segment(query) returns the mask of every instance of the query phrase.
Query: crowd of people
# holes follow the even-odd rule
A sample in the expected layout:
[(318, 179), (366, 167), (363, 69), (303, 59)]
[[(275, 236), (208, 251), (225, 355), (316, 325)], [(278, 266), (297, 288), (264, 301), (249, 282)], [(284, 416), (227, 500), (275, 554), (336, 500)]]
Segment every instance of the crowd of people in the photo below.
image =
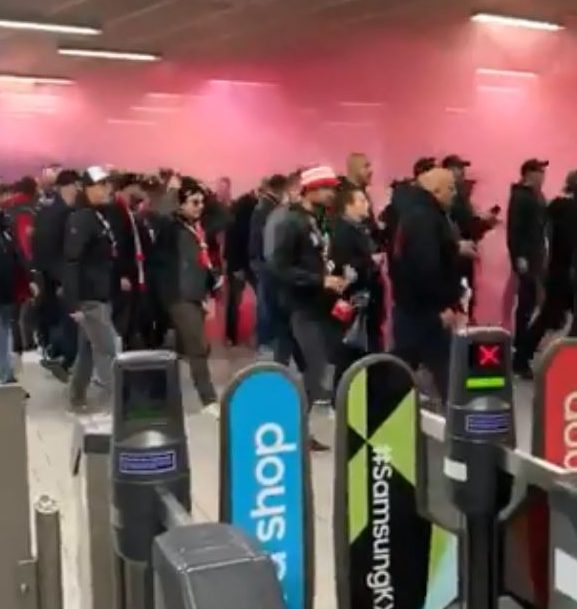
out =
[[(86, 408), (88, 387), (95, 379), (100, 389), (99, 404), (106, 405), (112, 394), (112, 361), (119, 350), (163, 348), (170, 329), (175, 332), (177, 349), (189, 363), (191, 376), (205, 411), (218, 416), (218, 395), (211, 377), (205, 322), (213, 313), (215, 296), (225, 294), (225, 339), (230, 346), (239, 342), (239, 305), (247, 285), (256, 295), (256, 338), (258, 355), (287, 365), (294, 361), (302, 375), (309, 403), (332, 401), (333, 391), (346, 368), (365, 354), (389, 350), (415, 368), (429, 369), (442, 400), (446, 397), (451, 332), (475, 321), (476, 269), (479, 242), (500, 220), (500, 206), (480, 214), (471, 203), (474, 182), (467, 177), (469, 162), (454, 154), (443, 159), (421, 158), (414, 164), (412, 177), (393, 183), (391, 201), (377, 212), (370, 195), (373, 168), (366, 154), (349, 155), (346, 175), (340, 176), (329, 166), (315, 166), (266, 177), (256, 189), (233, 200), (230, 178), (221, 178), (214, 189), (195, 178), (164, 169), (151, 176), (93, 166), (81, 171), (51, 166), (39, 178), (25, 177), (13, 185), (0, 185), (0, 383), (16, 382), (12, 354), (38, 347), (42, 353), (42, 365), (69, 387), (71, 409)], [(522, 164), (519, 180), (512, 186), (507, 213), (507, 241), (512, 271), (508, 286), (517, 290), (514, 371), (525, 379), (532, 376), (531, 361), (546, 331), (559, 329), (573, 315), (572, 335), (576, 331), (574, 266), (576, 261), (577, 171), (569, 174), (564, 193), (547, 205), (542, 189), (548, 162), (531, 159)], [(311, 437), (312, 450), (328, 448)], [(386, 341), (384, 329), (388, 319), (393, 332)]]

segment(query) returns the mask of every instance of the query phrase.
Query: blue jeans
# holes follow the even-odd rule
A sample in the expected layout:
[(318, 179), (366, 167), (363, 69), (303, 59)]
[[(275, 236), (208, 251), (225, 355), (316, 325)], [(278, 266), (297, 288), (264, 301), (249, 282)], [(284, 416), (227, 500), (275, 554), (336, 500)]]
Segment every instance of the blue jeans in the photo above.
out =
[(0, 305), (0, 384), (4, 384), (12, 381), (14, 377), (11, 360), (12, 326), (14, 314), (14, 307), (11, 305)]

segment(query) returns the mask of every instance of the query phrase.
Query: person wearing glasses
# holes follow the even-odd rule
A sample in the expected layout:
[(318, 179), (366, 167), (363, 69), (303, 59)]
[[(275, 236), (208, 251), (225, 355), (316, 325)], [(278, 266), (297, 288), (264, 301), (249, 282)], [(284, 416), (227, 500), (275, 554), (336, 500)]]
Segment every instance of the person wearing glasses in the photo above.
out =
[(201, 224), (205, 201), (202, 185), (193, 178), (183, 176), (178, 193), (179, 207), (171, 217), (163, 219), (156, 241), (154, 267), (157, 274), (156, 281), (174, 327), (182, 353), (189, 361), (191, 375), (205, 412), (218, 418), (219, 412), (216, 392), (211, 377), (208, 364), (209, 347), (205, 332), (205, 318), (211, 307), (211, 297), (218, 284), (218, 277), (210, 257), (205, 232)]

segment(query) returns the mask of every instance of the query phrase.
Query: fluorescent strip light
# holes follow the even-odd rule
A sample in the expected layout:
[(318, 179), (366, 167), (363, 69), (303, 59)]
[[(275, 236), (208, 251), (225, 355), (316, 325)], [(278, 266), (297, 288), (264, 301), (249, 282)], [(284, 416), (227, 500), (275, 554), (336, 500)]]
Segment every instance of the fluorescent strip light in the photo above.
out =
[(491, 76), (496, 76), (509, 77), (529, 79), (535, 79), (539, 77), (537, 73), (528, 71), (508, 70), (489, 68), (479, 68), (475, 71), (478, 75)]
[(175, 112), (175, 108), (167, 107), (162, 107), (140, 106), (133, 106), (130, 108), (132, 111), (139, 112), (153, 113), (164, 114), (172, 114)]
[(173, 93), (157, 92), (150, 92), (146, 93), (146, 97), (151, 99), (166, 100), (173, 101), (177, 101), (182, 99), (182, 95)]
[(513, 27), (549, 31), (558, 31), (564, 29), (561, 25), (548, 22), (499, 15), (483, 13), (472, 15), (471, 20), (478, 23), (495, 24)]
[(278, 84), (274, 83), (255, 81), (247, 81), (230, 79), (212, 79), (208, 82), (215, 85), (229, 85), (249, 87), (260, 88), (273, 88), (278, 87)]
[(146, 53), (128, 52), (114, 51), (66, 48), (59, 48), (58, 51), (60, 55), (98, 59), (131, 61), (142, 62), (155, 62), (160, 60), (160, 57), (156, 55)]
[(445, 112), (453, 114), (466, 114), (468, 113), (468, 109), (463, 107), (445, 107)]
[(119, 125), (142, 126), (153, 126), (157, 124), (153, 121), (141, 120), (128, 119), (116, 118), (108, 118), (106, 123), (113, 125)]
[(370, 102), (342, 101), (338, 103), (341, 107), (360, 108), (382, 108), (383, 104), (379, 102)]
[(102, 34), (102, 30), (92, 27), (57, 24), (34, 22), (11, 20), (0, 19), (0, 29), (8, 29), (46, 32), (76, 35), (90, 36)]
[(500, 86), (486, 85), (481, 85), (477, 87), (477, 91), (485, 92), (508, 93), (520, 93), (521, 91), (519, 88), (515, 87)]
[(73, 85), (74, 81), (70, 79), (57, 77), (32, 76), (26, 75), (0, 74), (0, 84), (4, 83), (13, 84), (45, 85), (51, 85), (66, 86)]

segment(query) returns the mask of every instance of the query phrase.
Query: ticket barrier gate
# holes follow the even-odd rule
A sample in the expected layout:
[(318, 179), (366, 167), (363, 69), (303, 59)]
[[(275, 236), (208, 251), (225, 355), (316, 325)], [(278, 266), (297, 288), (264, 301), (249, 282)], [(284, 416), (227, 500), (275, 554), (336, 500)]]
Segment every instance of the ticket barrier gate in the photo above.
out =
[(0, 589), (2, 609), (63, 609), (63, 599), (61, 561), (60, 514), (55, 502), (45, 495), (34, 504), (34, 526), (36, 542), (36, 555), (32, 550), (26, 417), (26, 400), (24, 391), (17, 385), (0, 386), (0, 477), (3, 486), (0, 522)]
[(251, 538), (228, 524), (193, 525), (190, 514), (190, 474), (177, 357), (170, 352), (133, 352), (120, 355), (115, 361), (115, 395), (110, 452), (110, 464), (112, 541), (116, 554), (123, 564), (121, 609), (227, 609), (283, 609), (284, 604), (273, 561)]
[[(507, 578), (505, 537), (512, 518), (528, 508), (533, 490), (538, 489), (548, 496), (550, 535), (548, 541), (549, 584), (547, 606), (551, 609), (567, 609), (577, 607), (577, 479), (574, 473), (524, 452), (516, 447), (512, 401), (509, 339), (503, 331), (496, 329), (475, 329), (455, 336), (452, 349), (450, 393), (447, 417), (420, 409), (417, 417), (419, 452), (417, 463), (417, 499), (422, 515), (458, 538), (459, 589), (452, 604), (464, 604), (470, 609), (496, 609), (505, 597), (521, 606), (536, 606), (533, 597), (524, 598)], [(479, 366), (481, 352), (485, 355), (486, 367)]]

